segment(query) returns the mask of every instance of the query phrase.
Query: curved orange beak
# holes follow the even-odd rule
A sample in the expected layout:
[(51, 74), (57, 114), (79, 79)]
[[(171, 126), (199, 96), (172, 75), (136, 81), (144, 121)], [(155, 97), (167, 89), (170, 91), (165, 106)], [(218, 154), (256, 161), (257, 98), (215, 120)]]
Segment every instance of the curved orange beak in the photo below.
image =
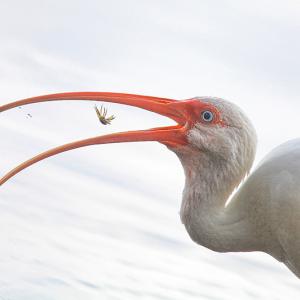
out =
[(99, 101), (117, 103), (137, 107), (154, 112), (172, 119), (178, 124), (173, 126), (155, 128), (147, 130), (123, 132), (94, 137), (66, 144), (44, 152), (30, 159), (16, 167), (0, 179), (0, 186), (9, 179), (22, 170), (37, 162), (54, 155), (74, 149), (91, 145), (100, 144), (128, 142), (151, 141), (156, 141), (171, 147), (177, 147), (187, 144), (186, 134), (189, 127), (189, 116), (191, 116), (190, 105), (186, 105), (194, 100), (179, 101), (170, 99), (131, 94), (100, 92), (73, 92), (71, 93), (62, 93), (39, 96), (25, 99), (0, 106), (0, 112), (13, 108), (34, 103), (48, 101), (75, 100)]

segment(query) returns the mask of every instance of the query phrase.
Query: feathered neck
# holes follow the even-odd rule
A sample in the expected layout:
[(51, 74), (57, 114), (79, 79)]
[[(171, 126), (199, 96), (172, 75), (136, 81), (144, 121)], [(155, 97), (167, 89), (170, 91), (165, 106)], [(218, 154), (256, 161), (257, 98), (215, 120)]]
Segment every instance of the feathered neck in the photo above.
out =
[(248, 170), (244, 170), (242, 165), (235, 165), (239, 162), (225, 160), (219, 157), (211, 157), (211, 154), (203, 152), (191, 153), (189, 148), (189, 153), (180, 153), (179, 156), (185, 171), (186, 179), (181, 209), (180, 213), (182, 222), (185, 226), (191, 238), (197, 243), (215, 251), (221, 252), (238, 251), (257, 251), (261, 250), (261, 240), (256, 235), (256, 224), (252, 224), (252, 217), (243, 210), (242, 202), (248, 199), (238, 199), (238, 205), (230, 205), (226, 206), (226, 202), (235, 189), (239, 184)]

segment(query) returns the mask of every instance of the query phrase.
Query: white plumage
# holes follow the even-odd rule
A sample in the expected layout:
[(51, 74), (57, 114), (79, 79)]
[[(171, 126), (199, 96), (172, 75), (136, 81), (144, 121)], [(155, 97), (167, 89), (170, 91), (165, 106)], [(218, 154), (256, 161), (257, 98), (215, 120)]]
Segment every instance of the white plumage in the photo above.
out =
[(185, 171), (186, 180), (181, 210), (181, 219), (193, 241), (218, 252), (239, 251), (262, 251), (271, 255), (288, 266), (296, 275), (300, 278), (300, 138), (286, 143), (273, 150), (259, 165), (243, 183), (226, 206), (226, 203), (230, 195), (249, 171), (253, 161), (256, 147), (256, 137), (254, 129), (246, 116), (232, 103), (217, 98), (200, 98), (202, 102), (206, 101), (216, 106), (221, 113), (223, 118), (232, 126), (221, 128), (215, 127), (211, 128), (199, 123), (189, 132), (189, 143), (196, 146), (200, 151), (181, 151), (177, 152)]

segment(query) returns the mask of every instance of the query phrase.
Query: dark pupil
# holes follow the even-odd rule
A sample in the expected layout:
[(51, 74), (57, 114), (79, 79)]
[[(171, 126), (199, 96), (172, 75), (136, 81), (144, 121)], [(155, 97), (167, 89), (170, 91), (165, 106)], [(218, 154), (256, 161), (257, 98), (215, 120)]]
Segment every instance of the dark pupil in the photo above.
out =
[(205, 120), (210, 120), (211, 118), (211, 113), (209, 112), (205, 112), (203, 117), (204, 117)]

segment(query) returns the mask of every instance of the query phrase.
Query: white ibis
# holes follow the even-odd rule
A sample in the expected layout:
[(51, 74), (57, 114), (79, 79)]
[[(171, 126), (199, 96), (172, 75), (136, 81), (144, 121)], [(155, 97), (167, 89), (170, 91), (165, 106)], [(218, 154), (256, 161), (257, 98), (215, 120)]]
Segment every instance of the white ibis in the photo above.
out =
[(218, 252), (233, 252), (262, 251), (269, 254), (284, 264), (300, 278), (300, 140), (294, 140), (281, 145), (270, 153), (240, 187), (233, 197), (228, 201), (234, 190), (247, 175), (252, 165), (256, 149), (256, 133), (251, 123), (241, 110), (234, 104), (219, 98), (198, 97), (182, 101), (162, 98), (127, 94), (94, 92), (79, 92), (46, 95), (26, 99), (0, 106), (0, 112), (16, 107), (37, 102), (63, 100), (86, 100), (111, 102), (134, 106), (164, 115), (176, 121), (177, 125), (146, 130), (110, 134), (91, 138), (67, 144), (42, 153), (23, 163), (5, 175), (0, 181), (1, 185), (21, 170), (47, 157), (69, 150), (90, 145), (123, 142), (156, 141), (165, 145), (178, 156), (183, 166), (186, 178), (181, 209), (181, 219), (192, 239), (197, 243)]

